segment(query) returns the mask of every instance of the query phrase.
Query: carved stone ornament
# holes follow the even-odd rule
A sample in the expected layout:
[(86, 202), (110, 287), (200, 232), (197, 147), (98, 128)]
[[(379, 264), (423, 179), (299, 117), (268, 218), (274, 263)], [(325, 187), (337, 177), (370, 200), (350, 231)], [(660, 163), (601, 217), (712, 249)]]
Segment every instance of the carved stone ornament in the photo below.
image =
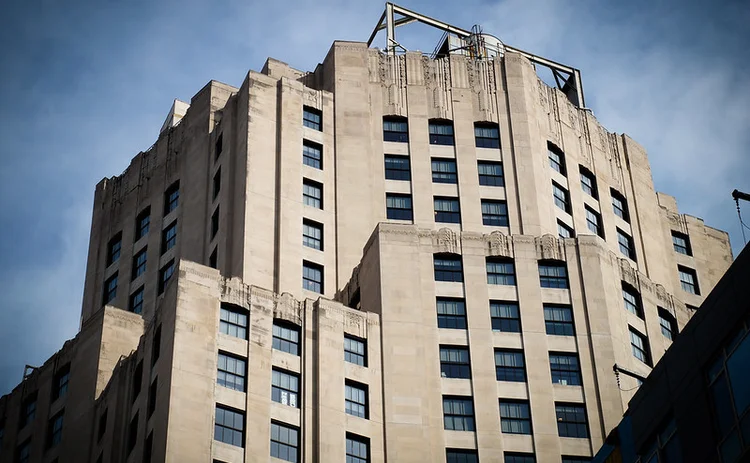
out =
[(489, 256), (499, 256), (513, 258), (512, 243), (508, 236), (499, 231), (495, 231), (490, 234), (488, 238)]
[(434, 243), (437, 248), (436, 252), (460, 254), (461, 252), (457, 235), (454, 231), (448, 228), (441, 228), (434, 236)]
[(621, 273), (621, 279), (630, 285), (635, 288), (640, 288), (639, 279), (636, 270), (632, 268), (627, 259), (619, 258), (620, 267)]
[(536, 247), (538, 258), (545, 260), (565, 260), (565, 253), (562, 241), (550, 234), (546, 234), (541, 237), (536, 239)]
[(284, 293), (277, 296), (274, 306), (274, 317), (293, 322), (300, 325), (302, 324), (301, 305), (290, 293)]
[(669, 309), (674, 313), (674, 305), (671, 297), (664, 287), (660, 284), (655, 284), (655, 292), (658, 299), (664, 307)]

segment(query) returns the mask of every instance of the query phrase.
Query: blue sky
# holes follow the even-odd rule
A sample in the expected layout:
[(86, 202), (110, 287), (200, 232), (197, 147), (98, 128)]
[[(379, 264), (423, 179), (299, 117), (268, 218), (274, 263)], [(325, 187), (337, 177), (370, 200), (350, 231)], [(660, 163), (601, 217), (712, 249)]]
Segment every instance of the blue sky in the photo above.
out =
[[(152, 145), (174, 97), (187, 101), (211, 78), (238, 86), (249, 69), (259, 70), (269, 55), (303, 70), (311, 70), (323, 59), (334, 39), (366, 41), (383, 8), (384, 2), (351, 0), (267, 2), (226, 0), (221, 2), (11, 0), (5, 2), (0, 24), (0, 229), (4, 235), (0, 243), (0, 395), (21, 381), (24, 363), (39, 365), (78, 331), (94, 186), (101, 178), (121, 173), (134, 155)], [(736, 254), (743, 242), (730, 192), (735, 188), (750, 192), (750, 20), (750, 4), (746, 1), (667, 1), (593, 2), (589, 0), (407, 1), (401, 5), (467, 29), (477, 22), (506, 43), (581, 69), (588, 105), (608, 130), (631, 135), (649, 151), (656, 188), (676, 196), (683, 212), (704, 218), (709, 224), (729, 231)], [(399, 30), (399, 37), (408, 46), (432, 52), (434, 32), (415, 24)], [(750, 204), (744, 204), (745, 220), (750, 223)]]

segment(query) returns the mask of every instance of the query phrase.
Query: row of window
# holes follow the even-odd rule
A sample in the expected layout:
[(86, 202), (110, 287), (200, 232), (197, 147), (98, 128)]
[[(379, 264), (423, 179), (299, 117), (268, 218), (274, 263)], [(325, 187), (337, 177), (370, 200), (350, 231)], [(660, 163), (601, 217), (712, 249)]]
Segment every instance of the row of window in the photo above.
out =
[[(413, 220), (412, 198), (410, 194), (386, 193), (386, 215), (389, 220)], [(434, 199), (434, 221), (440, 223), (461, 223), (461, 217), (459, 199), (454, 197), (436, 197)], [(484, 225), (491, 226), (508, 226), (508, 215), (506, 202), (501, 200), (495, 200), (481, 199), (482, 221)]]
[[(455, 144), (453, 121), (442, 119), (430, 119), (428, 123), (429, 143), (436, 145), (447, 145), (451, 146)], [(383, 140), (391, 142), (409, 142), (408, 120), (404, 117), (396, 116), (385, 116), (383, 119)], [(474, 122), (474, 128), (475, 146), (483, 148), (500, 148), (499, 129), (497, 123), (487, 122)]]
[[(463, 282), (462, 260), (460, 255), (443, 253), (434, 255), (434, 281)], [(486, 265), (487, 283), (497, 285), (516, 285), (516, 280), (514, 263), (512, 259), (499, 257), (486, 257)], [(559, 263), (552, 261), (538, 261), (540, 284), (542, 288), (569, 288), (569, 285), (565, 263)]]
[[(411, 181), (410, 157), (406, 155), (397, 155), (387, 154), (384, 156), (385, 164), (385, 176), (386, 180)], [(458, 184), (456, 160), (452, 158), (431, 158), (432, 182), (437, 183)], [(500, 187), (504, 186), (504, 176), (502, 163), (497, 161), (477, 161), (479, 184), (485, 186), (496, 186)]]
[[(467, 449), (446, 449), (446, 463), (478, 463), (479, 461), (477, 450)], [(535, 454), (514, 452), (503, 452), (503, 463), (536, 463), (536, 459)], [(561, 463), (586, 463), (591, 461), (591, 458), (578, 456), (562, 456)]]

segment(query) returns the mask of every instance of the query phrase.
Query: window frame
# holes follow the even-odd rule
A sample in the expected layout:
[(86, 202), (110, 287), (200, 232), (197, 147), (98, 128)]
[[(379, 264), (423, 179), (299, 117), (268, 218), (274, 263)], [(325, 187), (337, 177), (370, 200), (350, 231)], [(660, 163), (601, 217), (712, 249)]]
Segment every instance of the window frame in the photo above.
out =
[[(475, 147), (480, 148), (501, 149), (499, 125), (493, 122), (481, 121), (483, 122), (475, 122), (474, 127)], [(486, 136), (488, 133), (488, 129), (490, 136)], [(494, 129), (494, 135), (492, 132)]]
[[(390, 142), (407, 143), (409, 142), (408, 119), (405, 117), (394, 115), (388, 115), (383, 117), (383, 141)], [(391, 129), (396, 126), (390, 124), (405, 124), (405, 130), (387, 130), (387, 127)]]
[(644, 312), (642, 299), (640, 293), (632, 286), (622, 281), (622, 293), (624, 308), (630, 313), (641, 319), (644, 319)]
[(564, 176), (567, 176), (567, 172), (565, 160), (565, 155), (562, 149), (552, 143), (548, 141), (547, 143), (548, 159), (550, 167), (555, 171), (559, 173)]
[(605, 238), (604, 231), (601, 214), (589, 206), (588, 205), (584, 205), (586, 223), (587, 229), (596, 235), (604, 239)]
[[(213, 440), (241, 448), (245, 448), (245, 439), (246, 417), (244, 412), (240, 410), (218, 403), (215, 405), (214, 424), (214, 429)], [(224, 418), (219, 423), (219, 413), (220, 409), (222, 413), (222, 417), (225, 417), (227, 413), (231, 413), (231, 425)], [(238, 417), (242, 420), (238, 429), (236, 421)], [(229, 441), (225, 440), (225, 432), (228, 433)], [(217, 431), (221, 430), (220, 438), (217, 438)], [(239, 444), (236, 442), (239, 437)]]
[[(460, 254), (444, 253), (435, 253), (433, 256), (434, 281), (453, 282), (463, 282), (463, 268), (462, 257)], [(438, 267), (438, 260), (443, 263), (452, 262), (458, 262), (458, 266), (454, 265), (447, 266), (442, 264)]]
[[(549, 352), (549, 361), (552, 384), (557, 384), (563, 386), (582, 386), (582, 375), (580, 361), (577, 353), (569, 352)], [(559, 362), (564, 358), (569, 362)], [(559, 360), (553, 363), (553, 359)]]
[(134, 242), (136, 242), (145, 236), (147, 236), (150, 230), (150, 206), (145, 207), (136, 217), (135, 225)]
[[(565, 261), (560, 261), (542, 260), (538, 262), (539, 279), (541, 288), (564, 289), (570, 289), (570, 284), (567, 269), (567, 265)], [(550, 274), (549, 271), (554, 269), (559, 273), (558, 274)], [(559, 274), (562, 270), (562, 275)]]
[[(499, 412), (501, 424), (501, 434), (533, 435), (533, 430), (532, 419), (530, 411), (530, 406), (528, 400), (499, 399)], [(515, 410), (510, 410), (510, 406), (521, 407)], [(504, 405), (506, 410), (504, 417)]]
[[(678, 265), (678, 274), (681, 285), (682, 290), (688, 293), (699, 296), (701, 295), (700, 288), (698, 283), (698, 279), (696, 270), (682, 265)], [(684, 278), (689, 276), (691, 281)]]
[[(461, 298), (445, 297), (436, 297), (437, 328), (442, 329), (458, 329), (467, 330), (467, 320), (465, 303), (465, 299)], [(442, 308), (443, 313), (440, 312)], [(455, 313), (450, 313), (452, 311)]]
[(271, 401), (277, 403), (294, 408), (300, 408), (300, 385), (301, 379), (299, 374), (295, 372), (275, 367), (272, 368), (271, 389)]
[[(445, 430), (476, 432), (474, 405), (472, 396), (442, 395), (444, 427)], [(470, 411), (454, 410), (457, 405), (464, 409), (469, 405)], [(446, 409), (446, 403), (450, 403), (450, 410)], [(456, 425), (460, 422), (460, 426)], [(449, 427), (449, 422), (451, 423)]]
[(478, 457), (477, 450), (473, 449), (453, 448), (446, 448), (446, 463), (479, 463)]
[[(504, 178), (504, 172), (503, 163), (499, 161), (479, 160), (477, 162), (478, 180), (480, 186), (505, 187)], [(494, 172), (492, 173), (482, 172), (484, 168), (491, 168)], [(499, 175), (496, 173), (499, 167)]]
[(323, 170), (323, 145), (303, 138), (302, 149), (302, 164), (315, 169)]
[(47, 438), (47, 443), (46, 448), (50, 448), (54, 447), (60, 443), (62, 439), (62, 430), (64, 423), (64, 408), (58, 412), (51, 418), (48, 423)]
[[(496, 381), (526, 383), (527, 381), (527, 373), (525, 367), (525, 359), (523, 350), (516, 349), (494, 348), (494, 356), (496, 377)], [(510, 357), (512, 360), (510, 365), (506, 363)], [(520, 365), (517, 363), (520, 359)]]
[[(580, 438), (589, 439), (590, 437), (586, 408), (585, 404), (581, 403), (575, 403), (555, 402), (555, 408), (558, 431), (558, 436), (566, 438)], [(577, 420), (574, 418), (579, 418), (582, 414), (582, 420)], [(571, 432), (571, 425), (575, 431)], [(563, 409), (568, 407), (568, 411)]]
[(118, 283), (119, 272), (116, 271), (106, 279), (103, 286), (102, 303), (103, 306), (108, 304), (112, 301), (116, 299), (117, 295)]
[(619, 217), (627, 223), (630, 223), (630, 217), (628, 205), (627, 200), (623, 194), (611, 187), (610, 192), (612, 201), (613, 211), (615, 215)]
[(674, 315), (664, 308), (657, 306), (657, 312), (659, 319), (660, 325), (660, 329), (663, 336), (671, 341), (673, 341), (679, 333), (678, 324), (676, 319)]
[[(347, 432), (346, 435), (346, 463), (367, 463), (371, 461), (370, 439), (366, 437)], [(365, 456), (362, 456), (362, 446), (364, 446)], [(356, 443), (358, 448), (354, 448)]]
[(168, 225), (162, 229), (161, 246), (161, 255), (164, 255), (168, 251), (176, 246), (177, 238), (177, 220), (174, 220)]
[(212, 201), (216, 200), (221, 190), (221, 165), (216, 171), (213, 177), (212, 186)]
[(220, 222), (220, 204), (217, 204), (215, 209), (211, 217), (211, 221), (210, 240), (213, 240), (216, 236), (218, 234)]
[(583, 166), (579, 165), (579, 170), (581, 187), (584, 193), (595, 199), (599, 199), (596, 177), (590, 170)]
[(303, 126), (315, 130), (323, 132), (322, 111), (316, 108), (310, 106), (304, 105), (303, 108)]
[(618, 244), (620, 252), (627, 257), (637, 263), (635, 244), (632, 236), (628, 234), (619, 228), (616, 228), (618, 240)]
[[(491, 325), (493, 331), (519, 333), (521, 333), (521, 323), (519, 306), (517, 302), (505, 301), (499, 301), (491, 300), (490, 305)], [(501, 310), (503, 307), (507, 307), (511, 309), (511, 312), (516, 312), (514, 317), (503, 316)], [(509, 328), (505, 330), (503, 327)], [(492, 309), (497, 309), (496, 311)]]
[(369, 420), (369, 385), (348, 379), (345, 379), (345, 413), (349, 415)]
[(431, 167), (432, 183), (445, 184), (458, 184), (457, 167), (456, 158), (449, 158), (431, 157)]
[(161, 267), (159, 271), (158, 290), (158, 295), (163, 294), (166, 289), (167, 284), (174, 274), (175, 270), (175, 263), (173, 258), (168, 263)]
[[(302, 199), (303, 205), (322, 210), (324, 205), (323, 196), (323, 184), (319, 182), (307, 178), (303, 178)], [(315, 196), (316, 193), (319, 196)]]
[(107, 250), (106, 263), (105, 267), (109, 267), (118, 261), (121, 255), (122, 249), (122, 232), (117, 232), (108, 242), (107, 246)]
[[(507, 202), (503, 200), (485, 199), (481, 199), (482, 224), (486, 226), (505, 227), (509, 227), (509, 220), (507, 206)], [(495, 207), (501, 209), (499, 213), (494, 213), (497, 211), (492, 211), (491, 207)]]
[[(217, 385), (233, 390), (241, 392), (246, 392), (247, 384), (247, 359), (219, 349), (217, 356)], [(235, 364), (230, 366), (230, 360)], [(224, 365), (222, 368), (222, 359)]]
[(181, 181), (177, 180), (170, 185), (165, 191), (164, 196), (164, 207), (163, 216), (165, 217), (175, 210), (179, 207), (179, 199), (180, 193), (179, 189)]
[[(565, 223), (558, 219), (557, 222), (558, 232), (558, 236), (560, 239), (571, 238), (575, 238), (575, 231)], [(566, 233), (562, 233), (563, 230)]]
[[(411, 165), (410, 156), (406, 155), (384, 154), (384, 172), (386, 180), (403, 181), (411, 181)], [(391, 164), (389, 168), (389, 160)]]
[[(688, 235), (671, 229), (671, 234), (673, 246), (674, 251), (683, 255), (692, 256), (692, 249), (689, 237)], [(682, 241), (682, 243), (678, 243), (676, 240)]]
[[(458, 197), (433, 196), (434, 216), (434, 221), (437, 223), (450, 223), (461, 224), (461, 218), (460, 201)], [(444, 209), (447, 205), (451, 206), (449, 210)], [(454, 206), (456, 206), (454, 211)]]
[(447, 345), (441, 344), (439, 347), (439, 354), (441, 378), (466, 379), (471, 379), (471, 367), (469, 347), (457, 345)]
[(428, 119), (428, 127), (429, 143), (430, 145), (453, 146), (455, 145), (455, 134), (453, 121), (445, 119), (436, 119)]
[(552, 181), (553, 197), (553, 201), (556, 207), (562, 210), (569, 215), (571, 212), (571, 204), (569, 192), (568, 190), (554, 181)]
[[(386, 192), (386, 218), (389, 220), (398, 220), (413, 221), (413, 207), (411, 194), (395, 193)], [(405, 203), (408, 202), (408, 208), (402, 207), (395, 207), (396, 200), (403, 200)]]
[(498, 257), (494, 256), (489, 256), (485, 258), (485, 266), (488, 285), (494, 285), (515, 286), (517, 281), (516, 279), (515, 264), (513, 260), (509, 258)]
[[(295, 463), (299, 462), (299, 435), (300, 431), (298, 427), (289, 424), (274, 420), (271, 421), (270, 444), (270, 456), (285, 461)], [(283, 428), (289, 436), (286, 441), (281, 440), (281, 432)], [(286, 450), (286, 457), (278, 452), (282, 449)], [(277, 438), (274, 438), (274, 427), (276, 427)], [(276, 444), (277, 451), (274, 453), (274, 444)], [(292, 436), (295, 443), (291, 443)]]
[[(272, 349), (287, 353), (296, 356), (300, 356), (302, 332), (300, 326), (286, 320), (276, 318), (273, 320), (272, 333)], [(291, 337), (284, 335), (287, 331), (291, 333), (296, 333), (296, 340)]]
[[(249, 322), (250, 315), (248, 310), (236, 305), (222, 302), (220, 307), (219, 328), (220, 333), (240, 339), (244, 340), (248, 340)], [(233, 313), (236, 317), (236, 322), (231, 319)], [(242, 323), (242, 316), (244, 319), (244, 326)], [(232, 330), (236, 332), (236, 334), (232, 334)], [(227, 314), (225, 318), (225, 313)]]
[(131, 281), (136, 279), (141, 275), (146, 273), (147, 269), (147, 247), (144, 247), (133, 256), (133, 263), (132, 268)]
[[(324, 226), (322, 223), (311, 220), (312, 219), (303, 218), (302, 231), (302, 242), (303, 246), (320, 251), (324, 251)], [(309, 233), (313, 230), (313, 234)]]
[[(325, 270), (323, 265), (307, 260), (303, 260), (302, 285), (303, 289), (320, 294), (324, 294), (325, 274)], [(318, 280), (315, 276), (319, 276)]]
[[(575, 319), (571, 305), (561, 304), (543, 304), (543, 311), (545, 323), (545, 331), (547, 335), (560, 336), (576, 336)], [(569, 315), (570, 320), (565, 320), (566, 315)], [(558, 315), (562, 315), (562, 318), (555, 319)]]
[[(367, 339), (357, 337), (344, 332), (344, 360), (349, 363), (355, 364), (365, 368), (367, 367)], [(353, 346), (360, 347), (352, 343), (357, 343), (361, 344), (362, 352), (358, 352), (359, 349), (355, 350), (352, 349)], [(349, 345), (347, 347), (347, 340)], [(361, 364), (359, 360), (361, 357)]]
[[(632, 356), (648, 366), (652, 366), (652, 360), (648, 338), (637, 330), (631, 326), (629, 326), (629, 334)], [(635, 340), (639, 341), (640, 345), (636, 345)]]
[[(19, 431), (24, 428), (30, 424), (34, 421), (36, 417), (38, 394), (37, 392), (34, 392), (24, 397), (22, 404), (21, 412), (19, 414), (19, 425), (18, 427)], [(54, 396), (54, 388), (53, 390), (53, 398)], [(55, 399), (51, 400), (54, 402)]]

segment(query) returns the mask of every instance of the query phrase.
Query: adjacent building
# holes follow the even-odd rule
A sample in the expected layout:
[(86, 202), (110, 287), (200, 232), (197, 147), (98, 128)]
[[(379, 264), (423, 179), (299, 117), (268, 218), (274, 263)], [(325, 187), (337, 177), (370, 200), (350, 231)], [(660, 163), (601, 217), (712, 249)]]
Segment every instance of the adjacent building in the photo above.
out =
[[(260, 72), (250, 71), (239, 88), (211, 81), (187, 103), (176, 100), (153, 147), (135, 156), (123, 174), (103, 180), (96, 186), (80, 333), (0, 401), (0, 462), (182, 462), (303, 461), (336, 462), (434, 461), (587, 462), (620, 420), (639, 384), (632, 378), (616, 381), (613, 364), (646, 377), (733, 260), (727, 234), (679, 212), (673, 197), (655, 192), (646, 151), (628, 136), (608, 132), (585, 107), (579, 71), (505, 45), (478, 30), (468, 32), (388, 3), (379, 28), (387, 29), (389, 41), (385, 52), (361, 42), (336, 42), (313, 72), (301, 72), (270, 58)], [(411, 18), (448, 32), (434, 54), (396, 51), (393, 30)], [(567, 75), (556, 89), (547, 85), (536, 73), (539, 65)]]

